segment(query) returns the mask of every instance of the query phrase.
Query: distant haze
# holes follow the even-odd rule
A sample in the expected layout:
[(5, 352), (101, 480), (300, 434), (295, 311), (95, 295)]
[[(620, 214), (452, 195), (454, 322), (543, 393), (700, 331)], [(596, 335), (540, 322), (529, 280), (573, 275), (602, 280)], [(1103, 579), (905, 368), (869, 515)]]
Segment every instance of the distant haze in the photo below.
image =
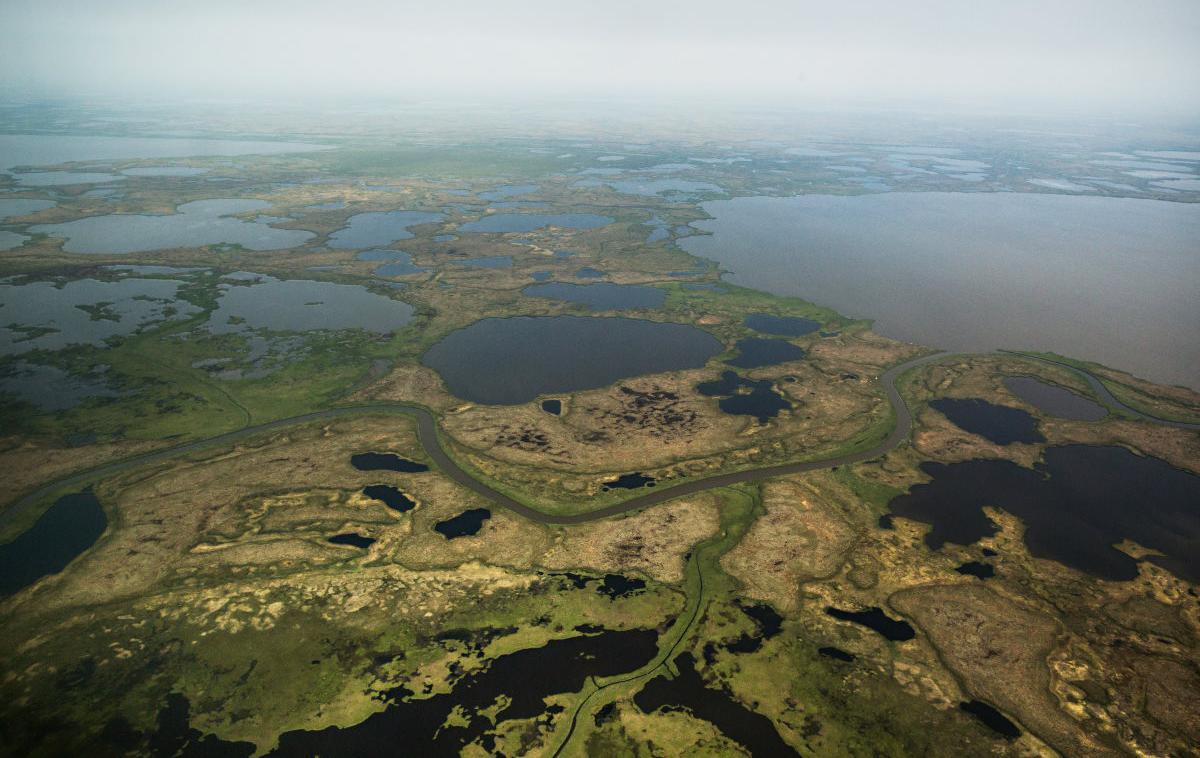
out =
[(0, 81), (4, 90), (38, 94), (168, 94), (192, 97), (297, 96), (661, 96), (770, 101), (801, 105), (827, 101), (974, 105), (1007, 108), (1154, 111), (1186, 116), (1200, 114), (1200, 3), (1195, 0), (842, 0), (823, 2), (808, 0), (595, 0), (440, 0), (436, 2), (231, 0), (4, 0), (0, 5)]

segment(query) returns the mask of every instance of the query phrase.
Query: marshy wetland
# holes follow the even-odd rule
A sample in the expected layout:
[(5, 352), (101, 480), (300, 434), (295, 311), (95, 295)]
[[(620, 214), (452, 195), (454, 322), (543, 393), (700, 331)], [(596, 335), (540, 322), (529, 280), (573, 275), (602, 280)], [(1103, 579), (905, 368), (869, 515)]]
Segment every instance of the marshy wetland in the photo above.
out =
[[(1141, 358), (1179, 341), (1190, 207), (1135, 171), (1193, 172), (1187, 158), (1040, 147), (968, 148), (929, 138), (833, 143), (788, 140), (636, 144), (583, 136), (411, 145), (373, 136), (368, 120), (354, 139), (272, 141), (0, 139), (25, 151), (1, 178), (0, 231), (21, 238), (0, 256), (0, 406), (4, 424), (0, 560), (4, 565), (0, 751), (48, 754), (189, 752), (296, 755), (479, 754), (585, 756), (679, 754), (1079, 755), (1185, 754), (1200, 742), (1186, 695), (1196, 691), (1198, 544), (1200, 396), (1134, 376), (1168, 377), (1171, 362)], [(1066, 239), (1095, 243), (1097, 278), (1132, 244), (1162, 252), (1105, 294), (1134, 330), (1146, 323), (1123, 309), (1128, 292), (1168, 278), (1143, 354), (1067, 331), (1065, 319), (1044, 318), (1037, 345), (982, 340), (957, 298), (981, 294), (959, 280), (981, 264), (950, 255), (948, 239), (1042, 255), (1051, 291)], [(1041, 347), (1116, 363), (1115, 369), (1052, 355), (935, 354), (934, 348)], [(887, 229), (901, 251), (866, 277), (862, 234)], [(912, 308), (956, 333), (944, 340), (917, 318), (912, 335), (892, 326)], [(1139, 199), (1077, 196), (1102, 193), (1104, 181), (1131, 185)], [(975, 237), (963, 233), (964, 215), (989, 219)], [(1112, 314), (1070, 322), (1102, 333)], [(846, 277), (856, 278), (860, 301), (842, 299)], [(1164, 160), (1169, 169), (1104, 164)]]

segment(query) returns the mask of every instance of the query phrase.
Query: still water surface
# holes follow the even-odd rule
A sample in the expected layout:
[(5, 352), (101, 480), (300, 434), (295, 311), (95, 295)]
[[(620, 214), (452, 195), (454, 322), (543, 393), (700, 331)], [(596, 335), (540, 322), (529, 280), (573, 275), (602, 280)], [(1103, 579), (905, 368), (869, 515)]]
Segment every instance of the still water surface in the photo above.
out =
[(1146, 200), (1025, 193), (890, 193), (858, 196), (747, 197), (704, 203), (705, 210), (715, 218), (694, 224), (712, 235), (689, 237), (680, 243), (688, 252), (718, 261), (733, 272), (729, 279), (741, 285), (808, 299), (854, 317), (873, 318), (884, 335), (951, 350), (987, 350), (999, 347), (1055, 351), (1117, 367), (1152, 380), (1200, 388), (1200, 291), (1200, 205)]

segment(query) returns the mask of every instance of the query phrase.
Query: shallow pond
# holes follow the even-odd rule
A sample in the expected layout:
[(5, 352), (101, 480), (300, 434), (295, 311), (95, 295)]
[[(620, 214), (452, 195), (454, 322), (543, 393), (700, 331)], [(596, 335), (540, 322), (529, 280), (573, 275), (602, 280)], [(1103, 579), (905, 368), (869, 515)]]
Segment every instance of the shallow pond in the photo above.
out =
[(489, 404), (520, 404), (540, 396), (602, 387), (627, 377), (700, 367), (723, 349), (721, 343), (709, 333), (692, 326), (613, 317), (538, 317), (488, 318), (451, 333), (424, 353), (421, 363), (438, 371), (454, 395), (470, 401)]
[(351, 463), (354, 468), (361, 471), (371, 471), (384, 470), (403, 473), (416, 473), (428, 471), (429, 467), (425, 464), (415, 462), (393, 453), (368, 452), (351, 455)]
[(738, 340), (734, 346), (739, 354), (725, 363), (740, 368), (756, 368), (776, 365), (802, 359), (806, 354), (804, 350), (784, 340), (752, 337)]
[(542, 401), (541, 406), (542, 410), (552, 415), (561, 415), (562, 409), (562, 401), (558, 399), (549, 399)]
[(1087, 421), (1099, 421), (1109, 414), (1104, 406), (1064, 388), (1028, 376), (1010, 376), (1003, 379), (1004, 386), (1016, 396), (1047, 414), (1072, 420)]
[(98, 367), (88, 374), (77, 376), (54, 366), (18, 361), (0, 374), (0, 393), (8, 395), (19, 401), (29, 403), (41, 411), (55, 412), (73, 408), (89, 398), (118, 397), (124, 393), (110, 385), (106, 372)]
[(605, 272), (592, 267), (585, 266), (577, 270), (574, 274), (575, 277), (580, 278), (602, 278), (606, 276)]
[(199, 308), (176, 297), (182, 282), (173, 280), (125, 278), (117, 281), (82, 279), (65, 283), (37, 282), (16, 285), (0, 284), (0, 333), (0, 355), (23, 353), (32, 350), (58, 350), (71, 345), (87, 344), (102, 346), (108, 338), (133, 334), (140, 329), (166, 320), (183, 318), (199, 312)]
[(665, 302), (666, 292), (658, 288), (638, 285), (622, 285), (607, 283), (600, 283), (584, 285), (556, 282), (525, 287), (522, 291), (525, 296), (548, 298), (586, 305), (595, 310), (612, 310), (658, 308)]
[(372, 292), (363, 286), (304, 280), (280, 280), (264, 275), (256, 275), (256, 281), (250, 284), (221, 283), (216, 309), (208, 321), (208, 330), (218, 334), (260, 329), (275, 331), (300, 331), (361, 329), (376, 333), (390, 333), (409, 323), (413, 314), (413, 307), (403, 302)]
[(998, 445), (1007, 445), (1015, 443), (1036, 443), (1045, 441), (1045, 437), (1039, 432), (1037, 419), (1022, 409), (994, 404), (982, 399), (972, 398), (939, 398), (929, 402), (930, 407), (940, 412), (955, 425), (967, 432), (978, 435)]
[(447, 539), (453, 539), (477, 534), (483, 526), (483, 522), (491, 518), (491, 510), (484, 508), (475, 508), (463, 512), (449, 519), (437, 522), (433, 528)]
[(843, 662), (852, 662), (856, 659), (855, 655), (836, 647), (830, 646), (818, 648), (819, 655)]
[(829, 606), (825, 609), (826, 614), (835, 618), (864, 626), (880, 634), (890, 641), (904, 641), (913, 639), (916, 631), (906, 622), (900, 619), (894, 619), (888, 616), (878, 607), (869, 608), (859, 611), (851, 611)]
[(355, 533), (343, 533), (327, 538), (329, 543), (337, 545), (345, 545), (364, 549), (369, 547), (378, 540)]
[(497, 213), (485, 216), (478, 220), (465, 223), (459, 227), (460, 232), (475, 233), (498, 233), (529, 232), (550, 226), (583, 230), (601, 227), (613, 222), (612, 218), (595, 214), (580, 213), (558, 214), (541, 214)]
[(753, 330), (773, 335), (794, 337), (803, 336), (816, 331), (821, 327), (821, 323), (813, 320), (799, 317), (778, 316), (758, 313), (745, 317), (744, 324)]
[(28, 215), (43, 210), (55, 207), (56, 202), (48, 200), (24, 198), (10, 198), (8, 199), (0, 199), (0, 221)]
[(400, 276), (428, 272), (428, 268), (418, 266), (413, 263), (411, 253), (387, 249), (378, 249), (359, 253), (356, 257), (358, 260), (371, 261), (388, 261), (383, 265), (374, 269), (374, 273), (380, 276)]
[(989, 564), (977, 561), (967, 561), (955, 568), (955, 572), (965, 575), (973, 576), (980, 579), (986, 579), (994, 577), (995, 573), (994, 567)]
[(115, 254), (219, 244), (235, 244), (254, 251), (278, 250), (300, 246), (315, 236), (308, 231), (279, 229), (258, 221), (244, 221), (232, 215), (271, 207), (266, 201), (249, 199), (215, 199), (195, 201), (179, 205), (175, 214), (158, 215), (115, 214), (91, 217), (63, 223), (32, 226), (29, 231), (66, 238), (63, 248), (65, 252), (91, 254)]
[(990, 729), (1008, 740), (1014, 740), (1020, 736), (1021, 732), (1017, 726), (1000, 712), (989, 704), (976, 700), (961, 702), (959, 707), (963, 711), (973, 716)]
[(411, 239), (415, 236), (409, 231), (410, 227), (442, 221), (445, 217), (443, 213), (420, 211), (392, 211), (355, 214), (347, 220), (347, 225), (330, 235), (327, 243), (330, 248), (339, 249), (369, 248), (382, 247), (401, 240)]
[(761, 425), (778, 415), (780, 411), (789, 409), (793, 406), (782, 395), (775, 391), (771, 380), (755, 380), (742, 377), (731, 371), (725, 371), (719, 380), (699, 383), (696, 388), (702, 395), (721, 398), (718, 402), (720, 409), (727, 414), (753, 416)]
[(42, 577), (62, 571), (67, 565), (96, 542), (106, 529), (107, 520), (100, 502), (90, 491), (63, 495), (29, 528), (10, 542), (0, 545), (0, 596), (10, 595), (32, 584)]
[(965, 546), (997, 533), (997, 527), (982, 510), (986, 505), (1003, 509), (1025, 522), (1024, 542), (1033, 556), (1056, 561), (1105, 580), (1128, 581), (1138, 576), (1138, 561), (1113, 546), (1128, 539), (1154, 553), (1143, 558), (1190, 582), (1200, 582), (1200, 476), (1178, 469), (1157, 458), (1137, 455), (1124, 447), (1069, 445), (1046, 448), (1043, 461), (1028, 469), (1006, 460), (973, 460), (951, 464), (925, 462), (919, 467), (931, 482), (913, 486), (908, 494), (895, 497), (888, 506), (892, 514), (932, 525), (924, 540), (931, 549), (939, 549), (948, 542)]
[(833, 308), (850, 317), (873, 318), (881, 334), (947, 350), (980, 351), (1003, 348), (1057, 351), (1118, 367), (1159, 382), (1180, 383), (1200, 389), (1200, 340), (1194, 339), (1200, 311), (1194, 283), (1200, 280), (1200, 257), (1195, 254), (1200, 232), (1200, 204), (1043, 193), (953, 193), (927, 192), (845, 196), (749, 197), (703, 203), (712, 218), (693, 225), (712, 234), (691, 237), (679, 243), (687, 252), (717, 261), (735, 273), (727, 275), (735, 283), (783, 295), (798, 296)]
[(645, 475), (640, 472), (634, 472), (620, 475), (614, 479), (604, 482), (602, 486), (603, 490), (608, 491), (614, 489), (639, 489), (643, 487), (653, 487), (656, 483), (656, 479), (651, 476)]
[(9, 250), (13, 249), (22, 245), (30, 238), (28, 236), (5, 230), (0, 230), (0, 251)]
[(388, 507), (401, 513), (409, 511), (417, 505), (415, 501), (396, 487), (388, 485), (377, 484), (364, 487), (362, 493), (366, 496), (384, 503)]

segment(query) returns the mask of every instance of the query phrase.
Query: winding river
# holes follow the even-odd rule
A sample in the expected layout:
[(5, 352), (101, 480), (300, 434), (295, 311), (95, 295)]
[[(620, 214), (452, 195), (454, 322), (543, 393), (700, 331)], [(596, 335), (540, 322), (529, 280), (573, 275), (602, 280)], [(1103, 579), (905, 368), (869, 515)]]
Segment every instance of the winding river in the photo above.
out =
[[(89, 483), (138, 467), (164, 461), (213, 446), (230, 443), (265, 432), (332, 418), (379, 413), (403, 413), (414, 417), (417, 423), (418, 439), (426, 454), (445, 475), (495, 504), (532, 521), (544, 524), (580, 524), (620, 515), (652, 506), (676, 498), (730, 485), (813, 471), (870, 460), (889, 452), (909, 436), (912, 426), (912, 412), (895, 387), (896, 379), (909, 370), (960, 354), (942, 352), (911, 359), (888, 369), (878, 378), (895, 416), (895, 426), (883, 441), (868, 449), (835, 457), (742, 470), (690, 480), (637, 495), (621, 502), (583, 513), (571, 514), (552, 514), (536, 509), (494, 489), (465, 470), (445, 451), (439, 438), (436, 418), (424, 407), (400, 403), (385, 403), (339, 407), (270, 421), (211, 437), (132, 457), (72, 474), (46, 484), (27, 494), (0, 513), (0, 526), (6, 525), (56, 492), (78, 489)], [(1025, 358), (1051, 363), (1070, 369), (1086, 379), (1103, 403), (1137, 418), (1178, 427), (1196, 429), (1200, 425), (1169, 421), (1146, 415), (1119, 402), (1096, 377), (1079, 368), (1032, 356), (1020, 355)]]

